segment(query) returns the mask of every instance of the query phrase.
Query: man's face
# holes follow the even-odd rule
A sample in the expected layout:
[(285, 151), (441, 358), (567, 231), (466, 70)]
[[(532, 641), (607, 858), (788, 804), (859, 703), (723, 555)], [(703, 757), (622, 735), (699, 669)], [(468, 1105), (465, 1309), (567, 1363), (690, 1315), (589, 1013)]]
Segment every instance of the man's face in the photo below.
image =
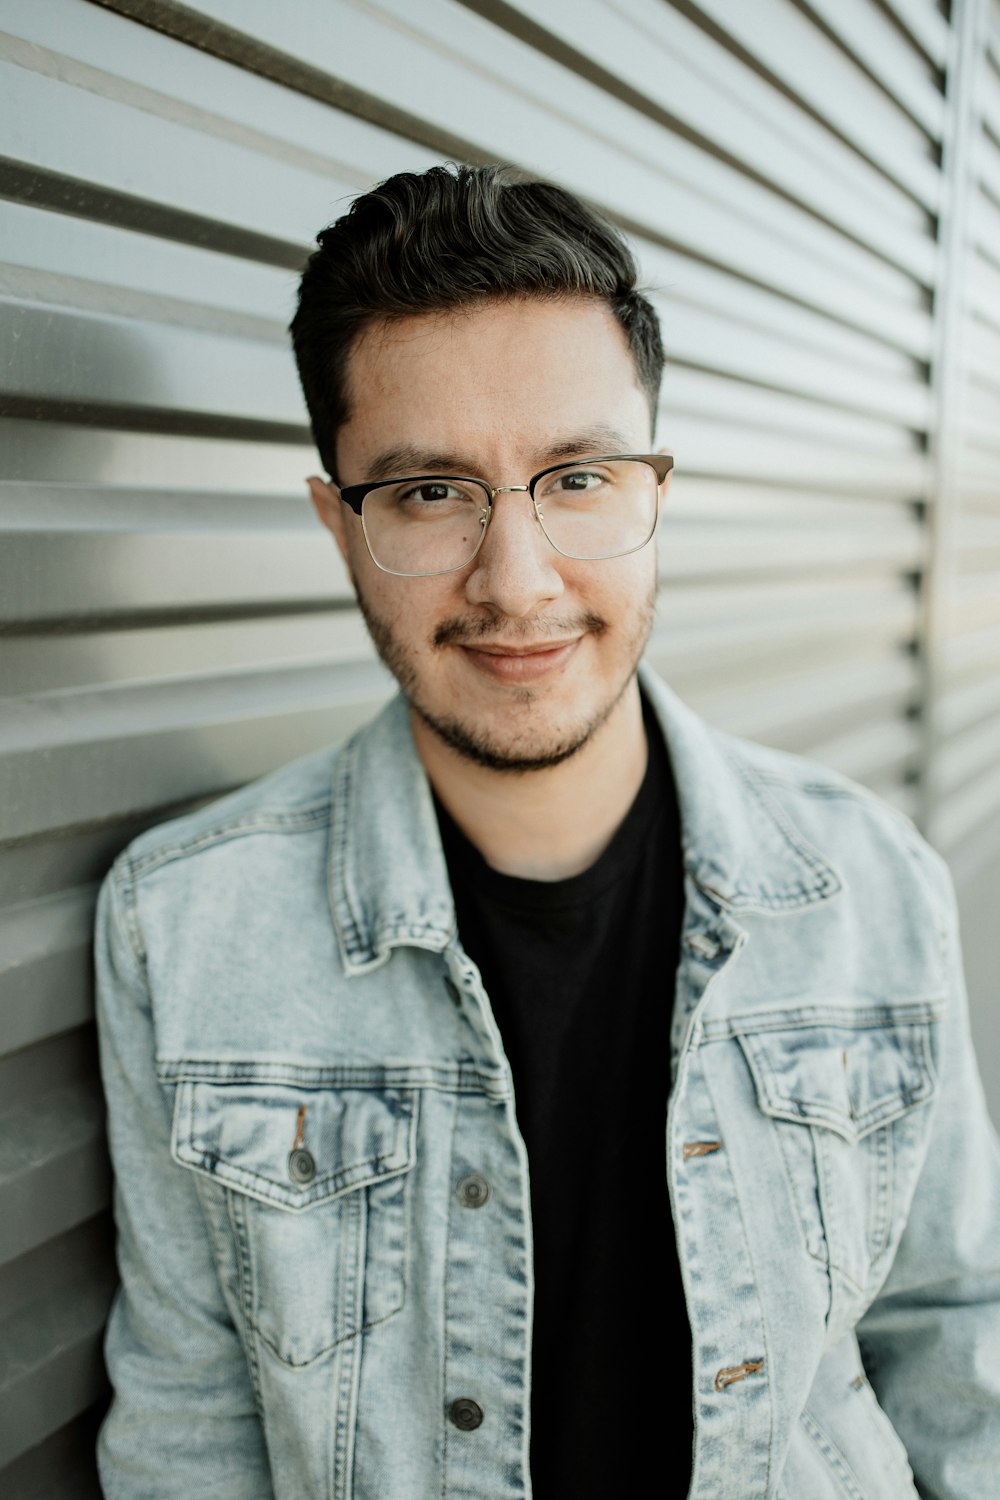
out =
[[(378, 570), (367, 551), (359, 518), (342, 503), (334, 486), (312, 481), (314, 503), (342, 550), (376, 646), (414, 708), (418, 724), (466, 756), (496, 769), (525, 770), (555, 763), (578, 750), (623, 702), (650, 630), (656, 583), (655, 542), (623, 558), (587, 562), (566, 559), (547, 542), (526, 493), (499, 494), (484, 542), (474, 560), (460, 571), (436, 577), (399, 578)], [(344, 485), (382, 477), (451, 472), (484, 479), (495, 486), (524, 484), (537, 470), (576, 457), (650, 451), (649, 410), (623, 333), (609, 309), (596, 300), (512, 300), (455, 313), (415, 316), (363, 332), (348, 362), (350, 418), (338, 435), (339, 476)]]

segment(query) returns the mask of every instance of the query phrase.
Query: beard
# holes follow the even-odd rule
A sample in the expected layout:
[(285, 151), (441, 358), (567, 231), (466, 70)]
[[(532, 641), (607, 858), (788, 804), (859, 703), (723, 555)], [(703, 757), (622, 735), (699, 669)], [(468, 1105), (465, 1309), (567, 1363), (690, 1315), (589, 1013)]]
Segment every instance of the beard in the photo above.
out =
[[(494, 771), (521, 774), (547, 769), (566, 761), (584, 747), (610, 717), (633, 680), (652, 627), (656, 591), (655, 581), (642, 604), (628, 643), (621, 683), (596, 710), (559, 730), (547, 744), (518, 747), (516, 736), (513, 745), (456, 714), (434, 713), (421, 698), (419, 673), (408, 651), (388, 621), (375, 613), (354, 583), (359, 606), (379, 656), (394, 677), (414, 712), (439, 739), (469, 761)], [(440, 623), (431, 640), (435, 652), (454, 646), (474, 646), (478, 640), (501, 638), (513, 644), (519, 639), (537, 642), (549, 636), (558, 638), (583, 634), (605, 635), (609, 628), (607, 621), (595, 612), (537, 620), (512, 618), (491, 609), (466, 618), (457, 616)], [(532, 704), (544, 699), (545, 689), (527, 685), (514, 689), (508, 697), (513, 710), (528, 713)]]

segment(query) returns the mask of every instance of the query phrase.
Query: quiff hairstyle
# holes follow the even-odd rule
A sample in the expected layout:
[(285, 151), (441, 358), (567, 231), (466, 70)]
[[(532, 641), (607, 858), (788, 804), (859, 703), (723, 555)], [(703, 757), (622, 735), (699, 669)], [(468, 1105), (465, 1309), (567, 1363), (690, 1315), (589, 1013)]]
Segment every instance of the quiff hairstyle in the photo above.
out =
[(622, 235), (610, 221), (569, 192), (553, 184), (519, 177), (512, 169), (498, 165), (434, 167), (421, 174), (399, 173), (355, 200), (346, 214), (321, 232), (300, 282), (298, 306), (290, 331), (316, 445), (328, 474), (336, 481), (336, 437), (349, 415), (347, 365), (353, 343), (368, 325), (413, 315), (449, 311), (514, 297), (594, 297), (605, 302), (624, 331), (654, 426), (664, 358), (658, 319), (649, 301), (637, 288), (637, 264)]

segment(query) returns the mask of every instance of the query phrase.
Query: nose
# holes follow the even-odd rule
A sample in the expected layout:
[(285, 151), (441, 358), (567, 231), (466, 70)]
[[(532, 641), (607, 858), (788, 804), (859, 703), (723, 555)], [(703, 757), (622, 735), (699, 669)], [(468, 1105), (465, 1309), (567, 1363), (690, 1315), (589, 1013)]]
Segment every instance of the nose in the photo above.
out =
[(565, 589), (557, 564), (560, 556), (547, 540), (535, 514), (533, 503), (527, 493), (509, 493), (524, 487), (512, 487), (496, 491), (487, 532), (466, 579), (466, 595), (470, 603), (491, 607), (511, 618), (525, 618), (558, 597)]

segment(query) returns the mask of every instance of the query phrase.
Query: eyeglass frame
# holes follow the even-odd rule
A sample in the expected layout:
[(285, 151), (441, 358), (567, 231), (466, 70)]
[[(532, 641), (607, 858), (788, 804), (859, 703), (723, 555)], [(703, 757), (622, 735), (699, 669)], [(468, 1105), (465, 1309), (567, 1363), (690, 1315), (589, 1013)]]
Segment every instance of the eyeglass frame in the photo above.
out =
[[(525, 485), (493, 486), (481, 478), (452, 474), (425, 474), (395, 477), (338, 487), (340, 497), (360, 519), (367, 549), (374, 566), (393, 577), (435, 577), (462, 570), (474, 560), (482, 546), (492, 517), (495, 498), (499, 493), (529, 493), (535, 517), (546, 539), (556, 552), (572, 561), (607, 561), (639, 551), (649, 543), (655, 533), (659, 518), (660, 490), (675, 465), (671, 454), (629, 454), (588, 456), (551, 465), (533, 475)], [(645, 462), (657, 475), (657, 505), (650, 532), (642, 542), (623, 551), (595, 558), (577, 558), (561, 549), (548, 534), (537, 505), (534, 492), (537, 484), (549, 474), (587, 464), (623, 461)], [(476, 547), (465, 561), (453, 567), (426, 573), (405, 573), (385, 567), (375, 556), (364, 521), (363, 502), (368, 494), (377, 489), (393, 485), (432, 482), (458, 481), (473, 484), (487, 493), (486, 516)]]

